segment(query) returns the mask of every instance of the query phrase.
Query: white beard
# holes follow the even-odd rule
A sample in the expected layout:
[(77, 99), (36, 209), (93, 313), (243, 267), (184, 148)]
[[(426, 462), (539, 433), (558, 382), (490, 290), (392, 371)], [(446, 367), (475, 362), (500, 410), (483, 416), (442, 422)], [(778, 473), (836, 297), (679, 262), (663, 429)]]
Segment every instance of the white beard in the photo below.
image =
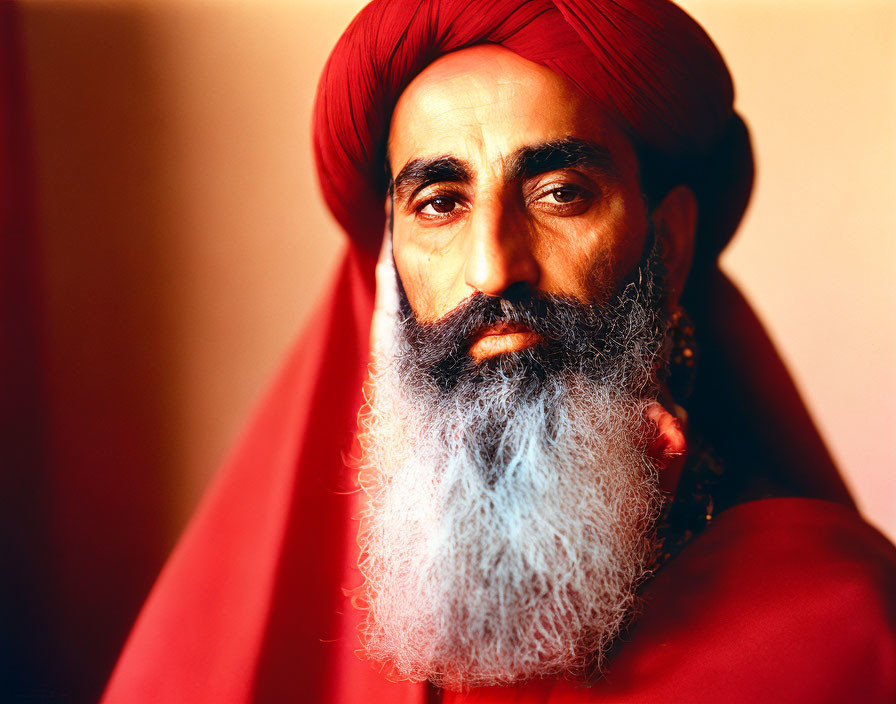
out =
[[(658, 547), (655, 525), (662, 501), (655, 469), (644, 453), (644, 401), (631, 389), (632, 361), (599, 384), (574, 371), (556, 375), (533, 390), (521, 379), (502, 374), (483, 383), (461, 401), (443, 395), (436, 401), (437, 390), (398, 372), (399, 347), (382, 351), (371, 375), (369, 404), (362, 416), (362, 482), (367, 498), (359, 535), (365, 616), (361, 635), (367, 657), (390, 664), (396, 676), (458, 690), (599, 668), (604, 654), (632, 611), (637, 587), (649, 572)], [(650, 358), (638, 362), (641, 376), (650, 374)]]

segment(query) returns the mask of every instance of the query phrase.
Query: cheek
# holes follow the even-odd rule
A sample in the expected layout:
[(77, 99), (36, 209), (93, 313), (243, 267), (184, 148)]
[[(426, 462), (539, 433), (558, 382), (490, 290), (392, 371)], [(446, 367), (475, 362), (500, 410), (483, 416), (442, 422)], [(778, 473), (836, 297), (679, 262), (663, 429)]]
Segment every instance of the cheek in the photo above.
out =
[(643, 234), (646, 230), (621, 202), (609, 203), (592, 217), (577, 223), (572, 227), (563, 227), (543, 234), (541, 250), (543, 288), (549, 292), (570, 295), (585, 303), (605, 301), (639, 261), (644, 239)]
[(429, 305), (430, 293), (427, 289), (425, 279), (422, 275), (422, 269), (420, 265), (419, 258), (408, 252), (408, 247), (399, 245), (397, 240), (394, 245), (394, 255), (397, 275), (406, 294), (412, 309), (419, 314), (422, 307)]
[(612, 250), (602, 238), (595, 237), (593, 233), (583, 233), (582, 237), (564, 241), (562, 246), (554, 246), (542, 256), (542, 288), (548, 292), (574, 297), (584, 303), (599, 302), (605, 298), (612, 289), (613, 267), (613, 259)]
[(453, 303), (449, 300), (454, 289), (454, 265), (450, 258), (400, 240), (397, 236), (394, 246), (396, 269), (406, 293), (411, 307), (419, 319), (426, 321), (437, 319), (455, 307), (459, 300)]

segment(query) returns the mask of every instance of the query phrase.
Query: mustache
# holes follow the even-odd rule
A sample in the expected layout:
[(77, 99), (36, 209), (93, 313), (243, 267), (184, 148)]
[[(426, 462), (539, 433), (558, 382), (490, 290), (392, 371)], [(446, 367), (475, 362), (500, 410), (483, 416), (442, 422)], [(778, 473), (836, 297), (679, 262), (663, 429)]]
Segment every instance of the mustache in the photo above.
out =
[[(631, 311), (644, 305), (643, 292), (636, 284), (629, 284), (621, 294), (601, 303), (584, 303), (576, 299), (526, 289), (509, 296), (496, 297), (476, 292), (439, 320), (420, 322), (400, 290), (400, 336), (405, 353), (398, 356), (404, 378), (429, 379), (446, 392), (460, 384), (498, 378), (516, 378), (528, 389), (536, 391), (540, 384), (564, 372), (582, 372), (594, 379), (604, 377), (632, 354), (633, 349), (659, 348), (659, 322), (647, 326), (653, 330), (647, 338), (632, 339), (645, 333), (645, 328), (631, 325)], [(528, 330), (541, 337), (538, 343), (530, 347), (477, 361), (469, 353), (472, 342), (483, 329), (506, 324)]]
[(523, 328), (537, 334), (547, 347), (573, 344), (583, 333), (595, 338), (606, 326), (606, 317), (600, 315), (600, 308), (593, 304), (586, 304), (572, 298), (543, 293), (529, 289), (513, 297), (494, 297), (477, 291), (444, 316), (434, 321), (420, 322), (411, 309), (406, 296), (401, 297), (402, 324), (411, 347), (418, 353), (420, 361), (434, 363), (448, 355), (466, 354), (475, 337), (484, 329), (504, 325)]

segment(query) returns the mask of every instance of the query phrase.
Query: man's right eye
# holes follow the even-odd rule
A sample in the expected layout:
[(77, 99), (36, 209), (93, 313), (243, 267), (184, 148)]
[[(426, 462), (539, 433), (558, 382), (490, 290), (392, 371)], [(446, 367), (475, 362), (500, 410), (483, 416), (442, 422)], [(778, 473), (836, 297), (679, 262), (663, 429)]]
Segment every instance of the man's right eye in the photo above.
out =
[(458, 204), (456, 199), (448, 196), (437, 196), (426, 201), (420, 209), (419, 212), (424, 215), (437, 217), (452, 214), (456, 209)]

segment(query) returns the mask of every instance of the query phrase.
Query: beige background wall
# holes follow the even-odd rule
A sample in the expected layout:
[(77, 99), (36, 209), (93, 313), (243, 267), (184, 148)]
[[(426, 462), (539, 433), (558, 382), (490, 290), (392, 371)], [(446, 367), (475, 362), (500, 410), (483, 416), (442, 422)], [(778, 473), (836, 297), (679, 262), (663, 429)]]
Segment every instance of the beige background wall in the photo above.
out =
[[(47, 501), (51, 513), (61, 641), (88, 638), (86, 653), (65, 653), (67, 678), (89, 693), (99, 685), (151, 579), (305, 316), (334, 260), (340, 238), (320, 202), (310, 163), (309, 118), (314, 85), (329, 48), (362, 3), (211, 0), (19, 0), (34, 174), (35, 227), (42, 256), (42, 326), (52, 475)], [(688, 0), (683, 3), (715, 37), (735, 76), (739, 108), (753, 131), (760, 170), (753, 203), (739, 236), (722, 261), (765, 319), (866, 516), (896, 538), (896, 447), (891, 439), (896, 413), (896, 207), (896, 5), (888, 0)]]
[(690, 0), (680, 3), (701, 21), (720, 47), (736, 80), (737, 104), (752, 130), (758, 174), (752, 205), (736, 239), (723, 258), (723, 264), (750, 297), (767, 324), (843, 474), (868, 519), (896, 538), (896, 446), (890, 440), (896, 420), (896, 107), (896, 4), (888, 0)]

